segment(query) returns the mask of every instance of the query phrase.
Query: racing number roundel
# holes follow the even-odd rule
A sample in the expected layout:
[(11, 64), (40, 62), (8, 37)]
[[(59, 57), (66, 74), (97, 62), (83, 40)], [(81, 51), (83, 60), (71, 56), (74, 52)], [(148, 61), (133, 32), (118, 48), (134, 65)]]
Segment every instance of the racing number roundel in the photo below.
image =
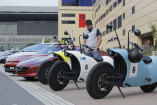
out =
[(138, 63), (131, 63), (130, 66), (130, 73), (129, 77), (137, 77), (138, 69)]
[(89, 72), (89, 61), (85, 60), (84, 63), (84, 72)]

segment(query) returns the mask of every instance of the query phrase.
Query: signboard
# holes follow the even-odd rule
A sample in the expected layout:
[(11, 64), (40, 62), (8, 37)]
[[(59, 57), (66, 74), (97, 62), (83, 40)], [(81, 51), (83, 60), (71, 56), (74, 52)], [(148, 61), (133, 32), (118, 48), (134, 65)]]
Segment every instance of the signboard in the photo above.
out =
[(86, 15), (87, 14), (79, 14), (79, 26), (80, 28), (84, 28), (85, 27)]

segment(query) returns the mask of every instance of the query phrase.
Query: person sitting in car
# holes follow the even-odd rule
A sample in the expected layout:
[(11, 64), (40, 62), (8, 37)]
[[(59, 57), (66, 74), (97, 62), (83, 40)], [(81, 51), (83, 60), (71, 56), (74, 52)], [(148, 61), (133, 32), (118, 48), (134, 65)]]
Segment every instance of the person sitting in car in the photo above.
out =
[(100, 30), (96, 28), (94, 28), (91, 20), (86, 20), (86, 24), (85, 22), (87, 29), (83, 32), (83, 36), (84, 35), (88, 34), (89, 38), (87, 39), (83, 39), (83, 44), (86, 45), (92, 49), (85, 48), (84, 51), (85, 49), (85, 54), (94, 58), (98, 60), (102, 60), (102, 56), (101, 58), (99, 52), (99, 47), (101, 44), (102, 40)]

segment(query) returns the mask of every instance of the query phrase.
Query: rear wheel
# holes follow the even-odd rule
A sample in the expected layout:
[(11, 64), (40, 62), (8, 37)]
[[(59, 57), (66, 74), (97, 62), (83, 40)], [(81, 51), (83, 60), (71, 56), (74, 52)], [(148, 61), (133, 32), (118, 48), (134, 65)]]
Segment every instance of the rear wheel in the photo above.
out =
[(149, 93), (155, 90), (157, 86), (157, 84), (155, 83), (151, 85), (142, 86), (140, 87), (143, 92), (148, 93)]
[(30, 81), (35, 79), (35, 77), (23, 77), (27, 80)]
[(65, 88), (69, 82), (69, 80), (65, 79), (64, 71), (65, 72), (69, 72), (70, 70), (70, 69), (69, 65), (65, 62), (59, 61), (61, 62), (58, 62), (54, 63), (49, 72), (48, 78), (48, 82), (51, 89), (55, 91), (59, 91)]
[[(109, 64), (104, 62), (100, 62), (102, 63), (99, 63), (92, 68), (87, 78), (86, 87), (87, 87), (87, 91), (90, 96), (95, 99), (99, 99), (103, 98), (109, 94), (113, 87), (112, 85), (108, 85), (107, 82), (108, 81), (110, 81), (106, 79), (106, 76), (112, 76), (114, 75), (114, 71), (113, 67)], [(109, 80), (112, 81), (114, 80)]]
[(47, 62), (43, 62), (38, 69), (37, 73), (38, 79), (42, 84), (48, 84), (48, 79), (47, 81), (48, 75), (48, 73), (51, 67), (55, 62), (53, 61), (45, 61)]

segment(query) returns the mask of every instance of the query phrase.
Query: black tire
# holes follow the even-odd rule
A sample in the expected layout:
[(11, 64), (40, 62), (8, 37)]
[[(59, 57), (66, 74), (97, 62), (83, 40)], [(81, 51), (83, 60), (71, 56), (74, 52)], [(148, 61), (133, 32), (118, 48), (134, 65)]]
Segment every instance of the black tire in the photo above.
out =
[(55, 91), (59, 91), (65, 88), (69, 82), (69, 80), (65, 79), (64, 80), (64, 75), (62, 78), (62, 74), (64, 71), (69, 72), (70, 71), (70, 67), (69, 66), (66, 62), (62, 61), (60, 61), (55, 63), (54, 63), (49, 72), (48, 78), (48, 82), (51, 89)]
[(24, 77), (26, 80), (31, 81), (35, 79), (35, 77)]
[(143, 92), (148, 93), (149, 93), (155, 90), (157, 86), (157, 84), (155, 83), (151, 85), (142, 86), (140, 87)]
[(42, 63), (39, 67), (37, 72), (38, 80), (43, 84), (48, 84), (48, 79), (47, 81), (48, 75), (48, 73), (51, 67), (55, 62), (53, 61), (46, 61)]
[[(106, 78), (105, 77), (106, 75), (111, 76), (115, 75), (114, 74), (114, 68), (109, 63), (103, 62), (101, 62), (99, 63), (93, 67), (88, 75), (86, 83), (87, 91), (90, 96), (95, 99), (99, 99), (103, 98), (108, 95), (111, 91), (113, 87), (112, 85), (108, 85), (102, 82), (99, 81)], [(113, 81), (115, 80), (111, 80), (109, 81)], [(103, 89), (105, 90), (100, 90)]]

